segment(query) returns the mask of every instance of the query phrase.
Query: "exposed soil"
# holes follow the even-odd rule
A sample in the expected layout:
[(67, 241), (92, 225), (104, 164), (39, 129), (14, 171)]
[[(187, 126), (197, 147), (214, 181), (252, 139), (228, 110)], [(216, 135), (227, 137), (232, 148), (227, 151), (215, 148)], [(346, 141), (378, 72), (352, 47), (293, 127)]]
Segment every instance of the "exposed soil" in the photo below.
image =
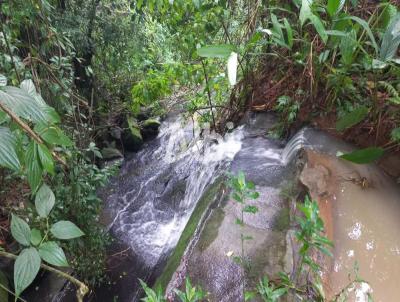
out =
[(6, 248), (8, 246), (14, 241), (11, 236), (9, 229), (10, 225), (10, 208), (23, 208), (28, 200), (27, 198), (30, 193), (29, 186), (23, 181), (19, 179), (7, 177), (7, 171), (0, 168), (0, 247)]
[[(266, 63), (258, 73), (258, 77), (255, 77), (251, 87), (255, 87), (247, 101), (247, 109), (254, 111), (269, 111), (274, 109), (280, 96), (287, 95), (300, 102), (300, 108), (296, 120), (291, 126), (288, 134), (296, 132), (306, 124), (323, 130), (338, 138), (362, 148), (374, 146), (384, 148), (386, 152), (384, 157), (379, 162), (380, 166), (390, 175), (396, 178), (400, 178), (400, 146), (391, 141), (391, 131), (398, 126), (396, 118), (400, 111), (400, 106), (389, 105), (389, 94), (379, 90), (376, 95), (370, 88), (362, 92), (366, 97), (371, 99), (378, 98), (367, 119), (341, 133), (336, 130), (336, 122), (338, 118), (335, 105), (329, 99), (329, 93), (321, 83), (317, 83), (310, 67), (298, 68), (289, 63), (285, 66), (278, 65), (278, 61)], [(308, 97), (299, 97), (295, 91), (312, 91)], [(360, 80), (354, 77), (354, 81)]]

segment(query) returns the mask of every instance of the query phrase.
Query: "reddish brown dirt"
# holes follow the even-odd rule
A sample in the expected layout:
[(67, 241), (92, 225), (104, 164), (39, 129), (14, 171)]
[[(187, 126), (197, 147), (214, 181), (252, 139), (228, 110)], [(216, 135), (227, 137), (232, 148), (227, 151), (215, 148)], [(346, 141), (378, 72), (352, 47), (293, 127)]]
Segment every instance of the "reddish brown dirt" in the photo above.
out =
[[(295, 98), (295, 92), (299, 90), (308, 91), (313, 91), (312, 95), (300, 100), (301, 106), (295, 123), (291, 127), (294, 132), (305, 125), (310, 125), (328, 132), (332, 135), (361, 148), (373, 146), (378, 146), (386, 149), (386, 154), (380, 161), (381, 166), (393, 177), (400, 177), (400, 146), (395, 144), (391, 140), (391, 132), (394, 128), (399, 127), (400, 106), (389, 105), (388, 95), (382, 91), (378, 91), (376, 97), (373, 91), (367, 89), (362, 93), (367, 93), (366, 98), (375, 99), (377, 96), (377, 102), (367, 118), (360, 123), (342, 132), (336, 131), (337, 112), (331, 101), (328, 101), (328, 94), (323, 83), (317, 83), (309, 66), (302, 69), (294, 67), (288, 61), (287, 66), (279, 67), (273, 62), (269, 62), (262, 67), (261, 71), (258, 72), (259, 76), (254, 78), (252, 86), (254, 89), (247, 101), (247, 108), (254, 111), (267, 111), (274, 110), (279, 96), (285, 95)], [(353, 80), (358, 81), (355, 77)]]
[(3, 169), (0, 168), (0, 247), (6, 248), (5, 247), (13, 242), (9, 229), (10, 225), (10, 209), (15, 208), (22, 208), (26, 205), (30, 191), (29, 186), (25, 182), (18, 179), (12, 178), (7, 177), (7, 172)]

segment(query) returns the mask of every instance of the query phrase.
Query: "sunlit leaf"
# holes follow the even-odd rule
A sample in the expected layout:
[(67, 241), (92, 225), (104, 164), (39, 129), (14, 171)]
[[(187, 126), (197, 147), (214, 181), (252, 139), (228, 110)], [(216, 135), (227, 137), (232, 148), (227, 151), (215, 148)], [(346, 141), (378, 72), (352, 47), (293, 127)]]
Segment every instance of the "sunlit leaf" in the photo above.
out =
[(57, 239), (61, 239), (65, 240), (77, 238), (83, 236), (84, 234), (75, 224), (69, 221), (59, 221), (52, 225), (50, 230), (53, 236), (57, 238)]
[(234, 52), (232, 52), (228, 59), (227, 66), (228, 78), (231, 85), (232, 86), (234, 86), (236, 83), (237, 72), (238, 60), (238, 54)]
[(345, 3), (345, 0), (328, 0), (328, 3), (326, 8), (329, 15), (332, 17), (342, 10), (343, 7)]
[(227, 44), (222, 44), (218, 45), (211, 45), (202, 47), (198, 49), (197, 48), (197, 53), (200, 57), (215, 58), (228, 58), (234, 50), (234, 46)]

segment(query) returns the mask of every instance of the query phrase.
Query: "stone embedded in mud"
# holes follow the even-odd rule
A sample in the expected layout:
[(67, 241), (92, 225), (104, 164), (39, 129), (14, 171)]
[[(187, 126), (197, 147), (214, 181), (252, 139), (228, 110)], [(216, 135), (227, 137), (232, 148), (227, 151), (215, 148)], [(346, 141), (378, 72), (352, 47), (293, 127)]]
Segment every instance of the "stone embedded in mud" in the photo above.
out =
[(320, 196), (325, 195), (327, 192), (327, 179), (330, 174), (329, 170), (326, 167), (322, 165), (315, 165), (317, 166), (313, 167), (306, 166), (303, 170), (300, 176), (300, 178), (301, 182), (305, 185), (314, 193)]

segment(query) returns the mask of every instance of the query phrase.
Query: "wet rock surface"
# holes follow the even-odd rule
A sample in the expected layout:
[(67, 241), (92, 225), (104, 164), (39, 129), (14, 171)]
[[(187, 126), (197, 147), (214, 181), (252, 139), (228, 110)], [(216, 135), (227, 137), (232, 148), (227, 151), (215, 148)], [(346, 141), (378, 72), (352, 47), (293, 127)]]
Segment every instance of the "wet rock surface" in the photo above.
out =
[[(178, 280), (180, 276), (189, 276), (193, 284), (198, 284), (209, 293), (209, 301), (243, 301), (242, 292), (242, 286), (245, 282), (247, 289), (253, 288), (260, 278), (265, 275), (273, 276), (285, 269), (292, 269), (287, 263), (287, 232), (290, 220), (287, 201), (280, 193), (283, 185), (293, 179), (295, 167), (291, 165), (286, 166), (282, 164), (281, 157), (282, 149), (279, 143), (265, 137), (268, 129), (276, 121), (269, 115), (260, 115), (245, 127), (241, 150), (237, 153), (231, 164), (231, 171), (235, 174), (240, 171), (244, 172), (247, 179), (253, 181), (260, 196), (257, 200), (247, 202), (251, 205), (255, 206), (260, 210), (255, 214), (244, 213), (244, 227), (239, 226), (235, 221), (240, 218), (242, 205), (230, 199), (230, 190), (226, 191), (223, 199), (217, 207), (213, 209), (205, 223), (197, 240), (182, 259), (182, 263), (170, 283), (174, 287), (183, 282), (182, 278)], [(245, 258), (249, 261), (250, 269), (243, 280), (242, 267), (234, 261), (234, 256), (241, 256), (241, 233), (253, 239), (245, 241)]]

